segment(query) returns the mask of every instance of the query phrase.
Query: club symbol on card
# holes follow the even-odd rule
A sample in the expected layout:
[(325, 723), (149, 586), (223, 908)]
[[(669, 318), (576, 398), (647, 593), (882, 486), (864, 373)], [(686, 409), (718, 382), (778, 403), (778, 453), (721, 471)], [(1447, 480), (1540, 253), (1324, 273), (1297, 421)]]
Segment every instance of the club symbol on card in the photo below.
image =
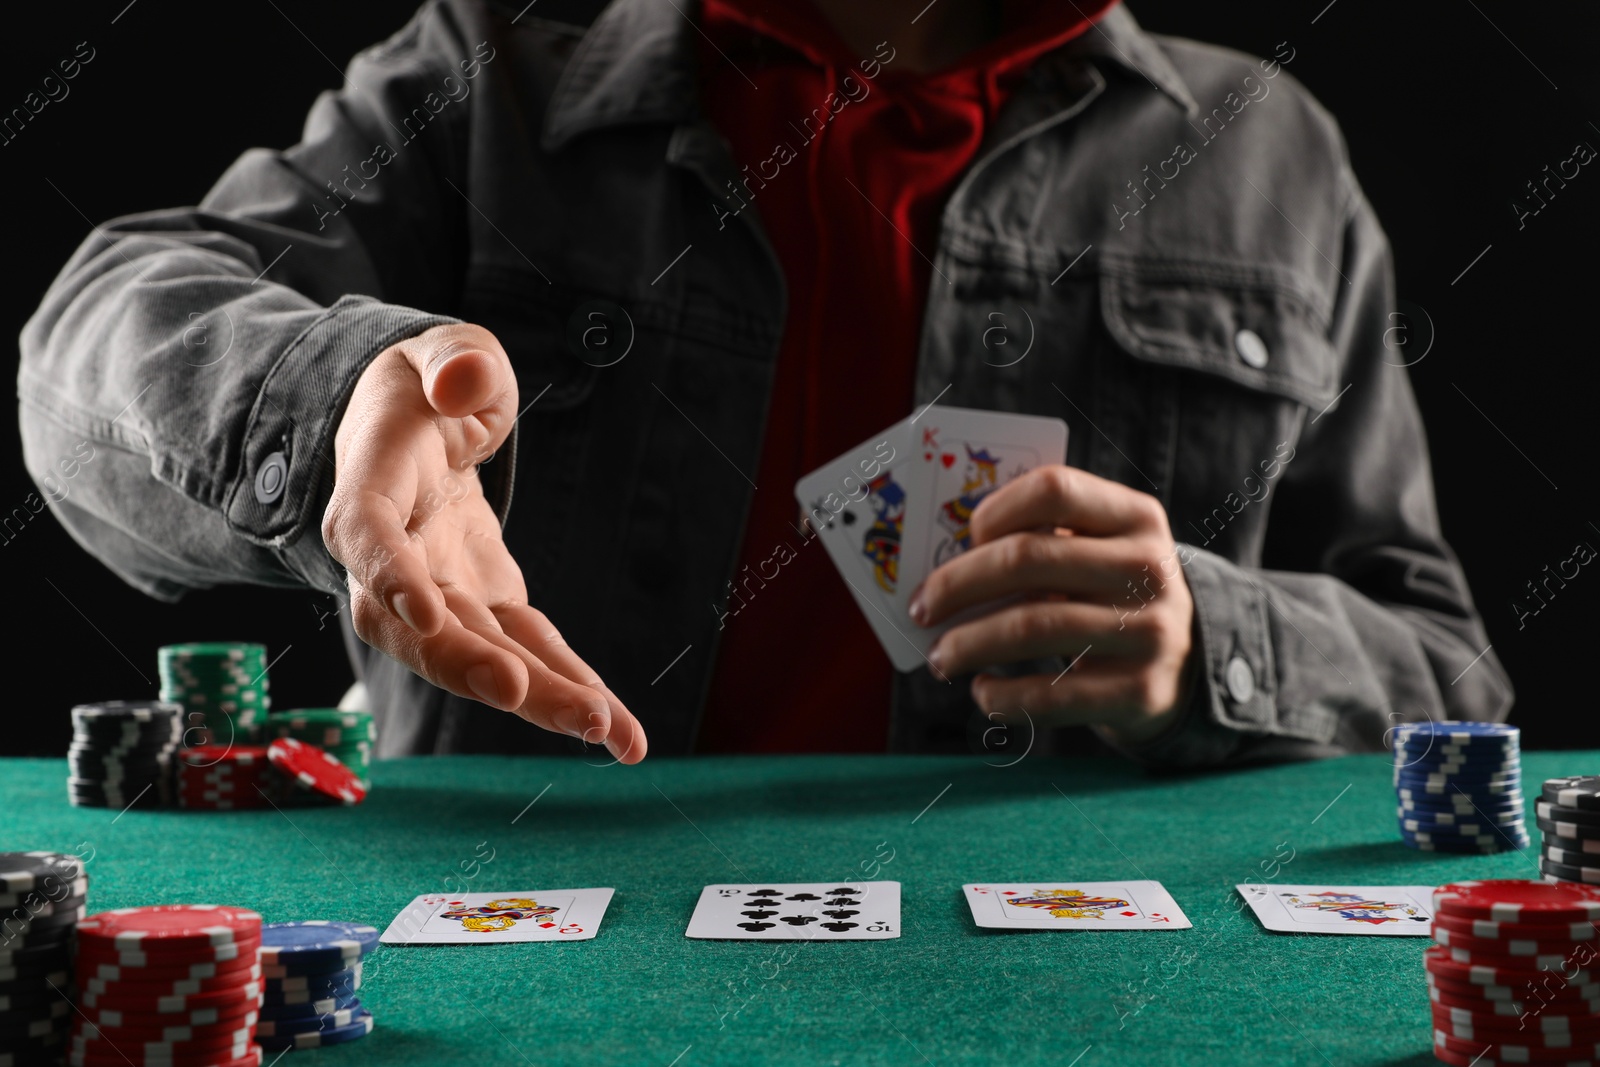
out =
[(820, 921), (816, 915), (791, 915), (782, 917), (781, 921), (792, 926), (803, 926)]
[(776, 898), (782, 896), (781, 892), (773, 889), (761, 889), (749, 891), (748, 895), (755, 897), (765, 897)]
[(838, 896), (827, 900), (824, 902), (827, 906), (834, 907), (859, 906), (862, 901), (846, 896)]
[[(440, 918), (453, 919), (461, 922), (463, 930), (478, 933), (490, 933), (510, 929), (523, 920), (541, 920), (560, 911), (559, 907), (538, 904), (535, 900), (523, 897), (491, 901), (480, 907), (469, 907), (460, 902), (451, 902), (451, 909), (441, 913)], [(540, 921), (541, 926), (550, 926), (555, 924)]]
[(748, 921), (736, 924), (738, 928), (753, 932), (759, 932), (774, 928), (775, 924), (768, 922)]
[[(1321, 914), (1336, 915), (1348, 921), (1378, 925), (1405, 920), (1420, 922), (1430, 921), (1427, 916), (1418, 914), (1419, 909), (1413, 904), (1366, 899), (1360, 895), (1328, 890), (1302, 897), (1292, 893), (1281, 893), (1286, 904), (1296, 909), (1309, 910)], [(1388, 915), (1383, 913), (1400, 911), (1403, 915)]]
[[(1052, 889), (1048, 890), (1036, 890), (1033, 896), (1015, 896), (1003, 902), (1008, 906), (1047, 911), (1052, 917), (1068, 919), (1104, 919), (1107, 912), (1130, 908), (1130, 900), (1114, 897), (1092, 897), (1077, 889)], [(1137, 918), (1137, 910), (1122, 914)]]
[(856, 910), (843, 908), (833, 908), (835, 909), (825, 910), (821, 914), (830, 918), (840, 920), (854, 916), (860, 913)]
[(811, 901), (823, 899), (820, 896), (813, 894), (801, 892), (784, 898), (791, 901)]
[(821, 928), (837, 933), (842, 933), (855, 928), (860, 924), (850, 922), (836, 921), (821, 923)]
[(832, 896), (839, 896), (858, 895), (862, 892), (859, 888), (845, 887), (838, 887), (826, 891), (826, 894)]
[(775, 911), (762, 909), (740, 911), (740, 914), (748, 918), (760, 920), (770, 918), (777, 914)]

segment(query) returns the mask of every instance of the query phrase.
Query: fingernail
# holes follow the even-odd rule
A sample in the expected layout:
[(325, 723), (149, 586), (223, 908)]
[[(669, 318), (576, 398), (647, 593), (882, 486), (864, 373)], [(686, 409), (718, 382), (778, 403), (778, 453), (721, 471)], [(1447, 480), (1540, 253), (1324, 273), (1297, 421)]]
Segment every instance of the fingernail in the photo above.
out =
[(928, 654), (928, 661), (935, 672), (943, 673), (944, 654), (940, 645), (936, 645)]
[(391, 599), (391, 611), (413, 630), (420, 630), (409, 609), (408, 594), (401, 592), (395, 594)]
[(474, 694), (484, 703), (499, 707), (500, 703), (500, 695), (493, 669), (484, 663), (468, 669), (466, 677), (467, 684)]
[(920, 585), (913, 592), (909, 602), (908, 610), (911, 620), (919, 625), (924, 625), (927, 617), (928, 611), (922, 595), (922, 586)]

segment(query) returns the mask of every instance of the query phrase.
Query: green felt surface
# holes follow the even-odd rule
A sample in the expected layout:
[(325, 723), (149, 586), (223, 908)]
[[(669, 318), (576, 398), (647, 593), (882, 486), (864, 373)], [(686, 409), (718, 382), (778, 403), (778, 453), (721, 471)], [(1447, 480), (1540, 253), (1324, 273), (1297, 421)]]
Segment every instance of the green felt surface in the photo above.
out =
[[(1232, 884), (1271, 877), (1280, 883), (1435, 884), (1467, 877), (1538, 877), (1529, 855), (1455, 856), (1415, 853), (1398, 842), (1388, 761), (1376, 756), (1181, 778), (1152, 778), (1122, 763), (1028, 759), (1005, 769), (959, 758), (812, 757), (652, 760), (633, 768), (536, 759), (424, 758), (375, 764), (373, 795), (359, 808), (226, 813), (116, 812), (67, 806), (62, 761), (10, 760), (0, 763), (1, 847), (91, 851), (90, 911), (149, 903), (210, 902), (254, 906), (270, 921), (323, 918), (385, 925), (417, 893), (611, 886), (618, 892), (596, 940), (561, 944), (383, 947), (367, 963), (363, 997), (378, 1018), (371, 1037), (294, 1058), (341, 1064), (661, 1065), (866, 1064), (1243, 1064), (1433, 1064), (1421, 957), (1428, 939), (1269, 934), (1236, 905)], [(690, 941), (682, 935), (702, 885), (718, 882), (854, 880), (891, 851), (878, 876), (903, 883), (903, 934), (897, 941), (804, 943)], [(1160, 879), (1196, 924), (1191, 931), (994, 933), (974, 928), (959, 888), (966, 881), (1106, 879)], [(1543, 778), (1594, 768), (1594, 752), (1524, 755), (1530, 802)]]

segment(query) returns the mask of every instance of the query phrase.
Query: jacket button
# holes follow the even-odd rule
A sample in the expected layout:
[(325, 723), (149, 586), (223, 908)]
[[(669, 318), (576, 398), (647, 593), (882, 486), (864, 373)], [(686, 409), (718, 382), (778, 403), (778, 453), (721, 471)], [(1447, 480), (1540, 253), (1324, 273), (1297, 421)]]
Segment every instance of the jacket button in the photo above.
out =
[(1267, 347), (1259, 335), (1250, 329), (1240, 329), (1235, 335), (1235, 348), (1242, 361), (1252, 368), (1261, 369), (1267, 365), (1269, 358)]
[(277, 501), (282, 495), (287, 483), (287, 462), (282, 452), (274, 452), (267, 456), (258, 469), (254, 485), (255, 496), (261, 504), (271, 504)]
[(1241, 657), (1235, 656), (1227, 665), (1225, 675), (1227, 689), (1234, 702), (1241, 705), (1247, 703), (1255, 694), (1255, 678), (1250, 665)]

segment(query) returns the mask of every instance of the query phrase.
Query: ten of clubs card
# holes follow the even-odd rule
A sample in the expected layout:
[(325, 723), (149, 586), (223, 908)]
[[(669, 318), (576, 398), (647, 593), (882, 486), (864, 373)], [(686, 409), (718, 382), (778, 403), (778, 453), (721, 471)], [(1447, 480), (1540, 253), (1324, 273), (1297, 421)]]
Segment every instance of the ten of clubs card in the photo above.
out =
[(976, 925), (984, 928), (1030, 930), (1122, 930), (1187, 929), (1193, 925), (1164, 887), (1154, 880), (1133, 880), (1118, 882), (1049, 882), (964, 884), (963, 891)]
[(719, 884), (704, 887), (685, 934), (688, 938), (778, 940), (858, 940), (891, 939), (900, 937), (900, 883), (892, 881), (781, 884)]
[(447, 895), (433, 894), (419, 896), (403, 909), (380, 938), (381, 943), (396, 945), (433, 944), (476, 944), (510, 942), (586, 940), (595, 936), (614, 892), (612, 887)]
[(1279, 932), (1376, 936), (1430, 936), (1433, 911), (1429, 903), (1434, 889), (1430, 886), (1365, 886), (1240, 884), (1235, 887), (1266, 929)]

